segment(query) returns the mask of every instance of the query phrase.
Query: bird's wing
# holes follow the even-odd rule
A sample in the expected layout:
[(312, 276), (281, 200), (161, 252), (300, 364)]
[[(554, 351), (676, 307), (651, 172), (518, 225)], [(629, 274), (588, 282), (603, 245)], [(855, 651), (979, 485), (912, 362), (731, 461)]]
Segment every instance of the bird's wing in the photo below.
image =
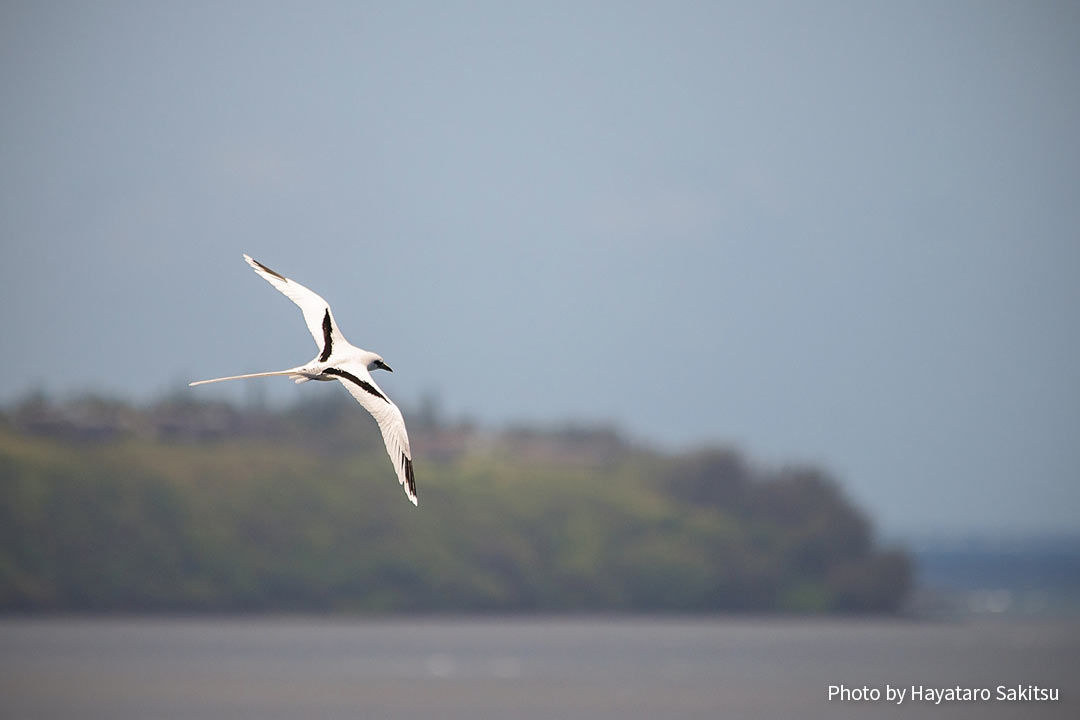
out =
[(368, 410), (375, 419), (381, 431), (386, 449), (393, 463), (398, 479), (409, 499), (414, 505), (418, 504), (416, 486), (408, 437), (403, 417), (399, 409), (372, 380), (366, 368), (354, 362), (324, 369), (324, 373), (334, 375), (363, 407)]
[(336, 343), (341, 344), (347, 342), (338, 328), (328, 304), (321, 296), (300, 284), (266, 267), (245, 253), (243, 258), (255, 271), (260, 276), (300, 307), (309, 330), (317, 344), (322, 350), (319, 359), (325, 362), (330, 356)]

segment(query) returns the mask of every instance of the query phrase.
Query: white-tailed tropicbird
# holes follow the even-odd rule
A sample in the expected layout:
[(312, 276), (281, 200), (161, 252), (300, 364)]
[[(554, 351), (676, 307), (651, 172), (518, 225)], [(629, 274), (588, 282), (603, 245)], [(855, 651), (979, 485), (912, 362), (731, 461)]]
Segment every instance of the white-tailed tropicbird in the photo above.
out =
[(393, 371), (378, 354), (355, 347), (344, 338), (326, 301), (313, 291), (263, 265), (244, 253), (244, 260), (263, 278), (300, 307), (309, 330), (321, 351), (310, 363), (286, 370), (239, 375), (192, 382), (190, 386), (237, 379), (286, 375), (299, 384), (311, 380), (325, 381), (338, 380), (377, 421), (388, 453), (394, 465), (397, 476), (409, 499), (416, 506), (418, 502), (409, 442), (403, 417), (399, 409), (374, 382), (369, 371), (377, 369)]

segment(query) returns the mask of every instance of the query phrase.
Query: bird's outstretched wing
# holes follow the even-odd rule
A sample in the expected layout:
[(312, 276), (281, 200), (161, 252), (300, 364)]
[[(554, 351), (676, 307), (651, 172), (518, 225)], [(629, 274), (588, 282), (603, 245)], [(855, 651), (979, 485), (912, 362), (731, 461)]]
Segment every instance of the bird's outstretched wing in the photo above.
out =
[(398, 407), (391, 402), (371, 378), (366, 368), (357, 363), (343, 363), (338, 366), (325, 369), (324, 373), (334, 375), (363, 407), (368, 410), (375, 419), (381, 431), (386, 449), (393, 463), (398, 479), (409, 499), (414, 505), (418, 505), (417, 492), (408, 437), (403, 417)]
[(245, 253), (244, 260), (264, 279), (300, 307), (309, 330), (318, 346), (322, 349), (319, 359), (324, 362), (330, 357), (336, 341), (339, 344), (346, 342), (338, 327), (328, 304), (321, 296), (300, 284), (266, 267)]

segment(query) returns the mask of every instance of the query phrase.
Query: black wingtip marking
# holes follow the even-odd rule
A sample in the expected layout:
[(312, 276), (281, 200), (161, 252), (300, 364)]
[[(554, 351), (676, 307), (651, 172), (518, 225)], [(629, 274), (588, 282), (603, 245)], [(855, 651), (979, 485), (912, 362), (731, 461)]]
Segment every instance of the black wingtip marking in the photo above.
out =
[(332, 325), (329, 307), (325, 312), (322, 324), (322, 328), (324, 336), (324, 347), (318, 361), (324, 362), (328, 360), (332, 351)]
[(372, 385), (362, 380), (356, 376), (346, 371), (335, 368), (326, 368), (322, 373), (339, 377), (349, 380), (354, 383), (372, 395), (386, 402), (390, 401), (384, 396)]
[(253, 258), (252, 260), (259, 268), (268, 273), (284, 281), (288, 282), (288, 279), (282, 275), (269, 268)]
[(402, 452), (402, 459), (404, 467), (406, 488), (408, 493), (411, 498), (417, 498), (416, 485), (412, 461)]

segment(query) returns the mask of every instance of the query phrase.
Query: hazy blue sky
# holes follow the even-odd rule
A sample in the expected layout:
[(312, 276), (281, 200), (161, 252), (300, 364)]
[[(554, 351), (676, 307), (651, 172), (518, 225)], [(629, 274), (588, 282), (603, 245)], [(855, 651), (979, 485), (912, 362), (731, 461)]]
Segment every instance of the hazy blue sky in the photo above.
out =
[[(191, 379), (292, 366), (316, 354), (298, 311), (242, 264), (243, 251), (325, 295), (350, 341), (383, 354), (397, 372), (378, 379), (406, 409), (426, 391), (438, 392), (447, 413), (482, 421), (615, 421), (634, 435), (669, 446), (734, 443), (762, 463), (817, 462), (832, 470), (889, 532), (1076, 530), (1080, 493), (1080, 9), (1076, 2), (978, 2), (603, 3), (599, 2), (338, 3), (4, 2), (0, 4), (0, 194), (2, 366), (0, 402), (40, 388), (59, 394), (92, 389), (138, 399), (161, 395)], [(273, 399), (342, 389), (266, 380)], [(242, 398), (250, 389), (238, 384), (190, 391)]]

